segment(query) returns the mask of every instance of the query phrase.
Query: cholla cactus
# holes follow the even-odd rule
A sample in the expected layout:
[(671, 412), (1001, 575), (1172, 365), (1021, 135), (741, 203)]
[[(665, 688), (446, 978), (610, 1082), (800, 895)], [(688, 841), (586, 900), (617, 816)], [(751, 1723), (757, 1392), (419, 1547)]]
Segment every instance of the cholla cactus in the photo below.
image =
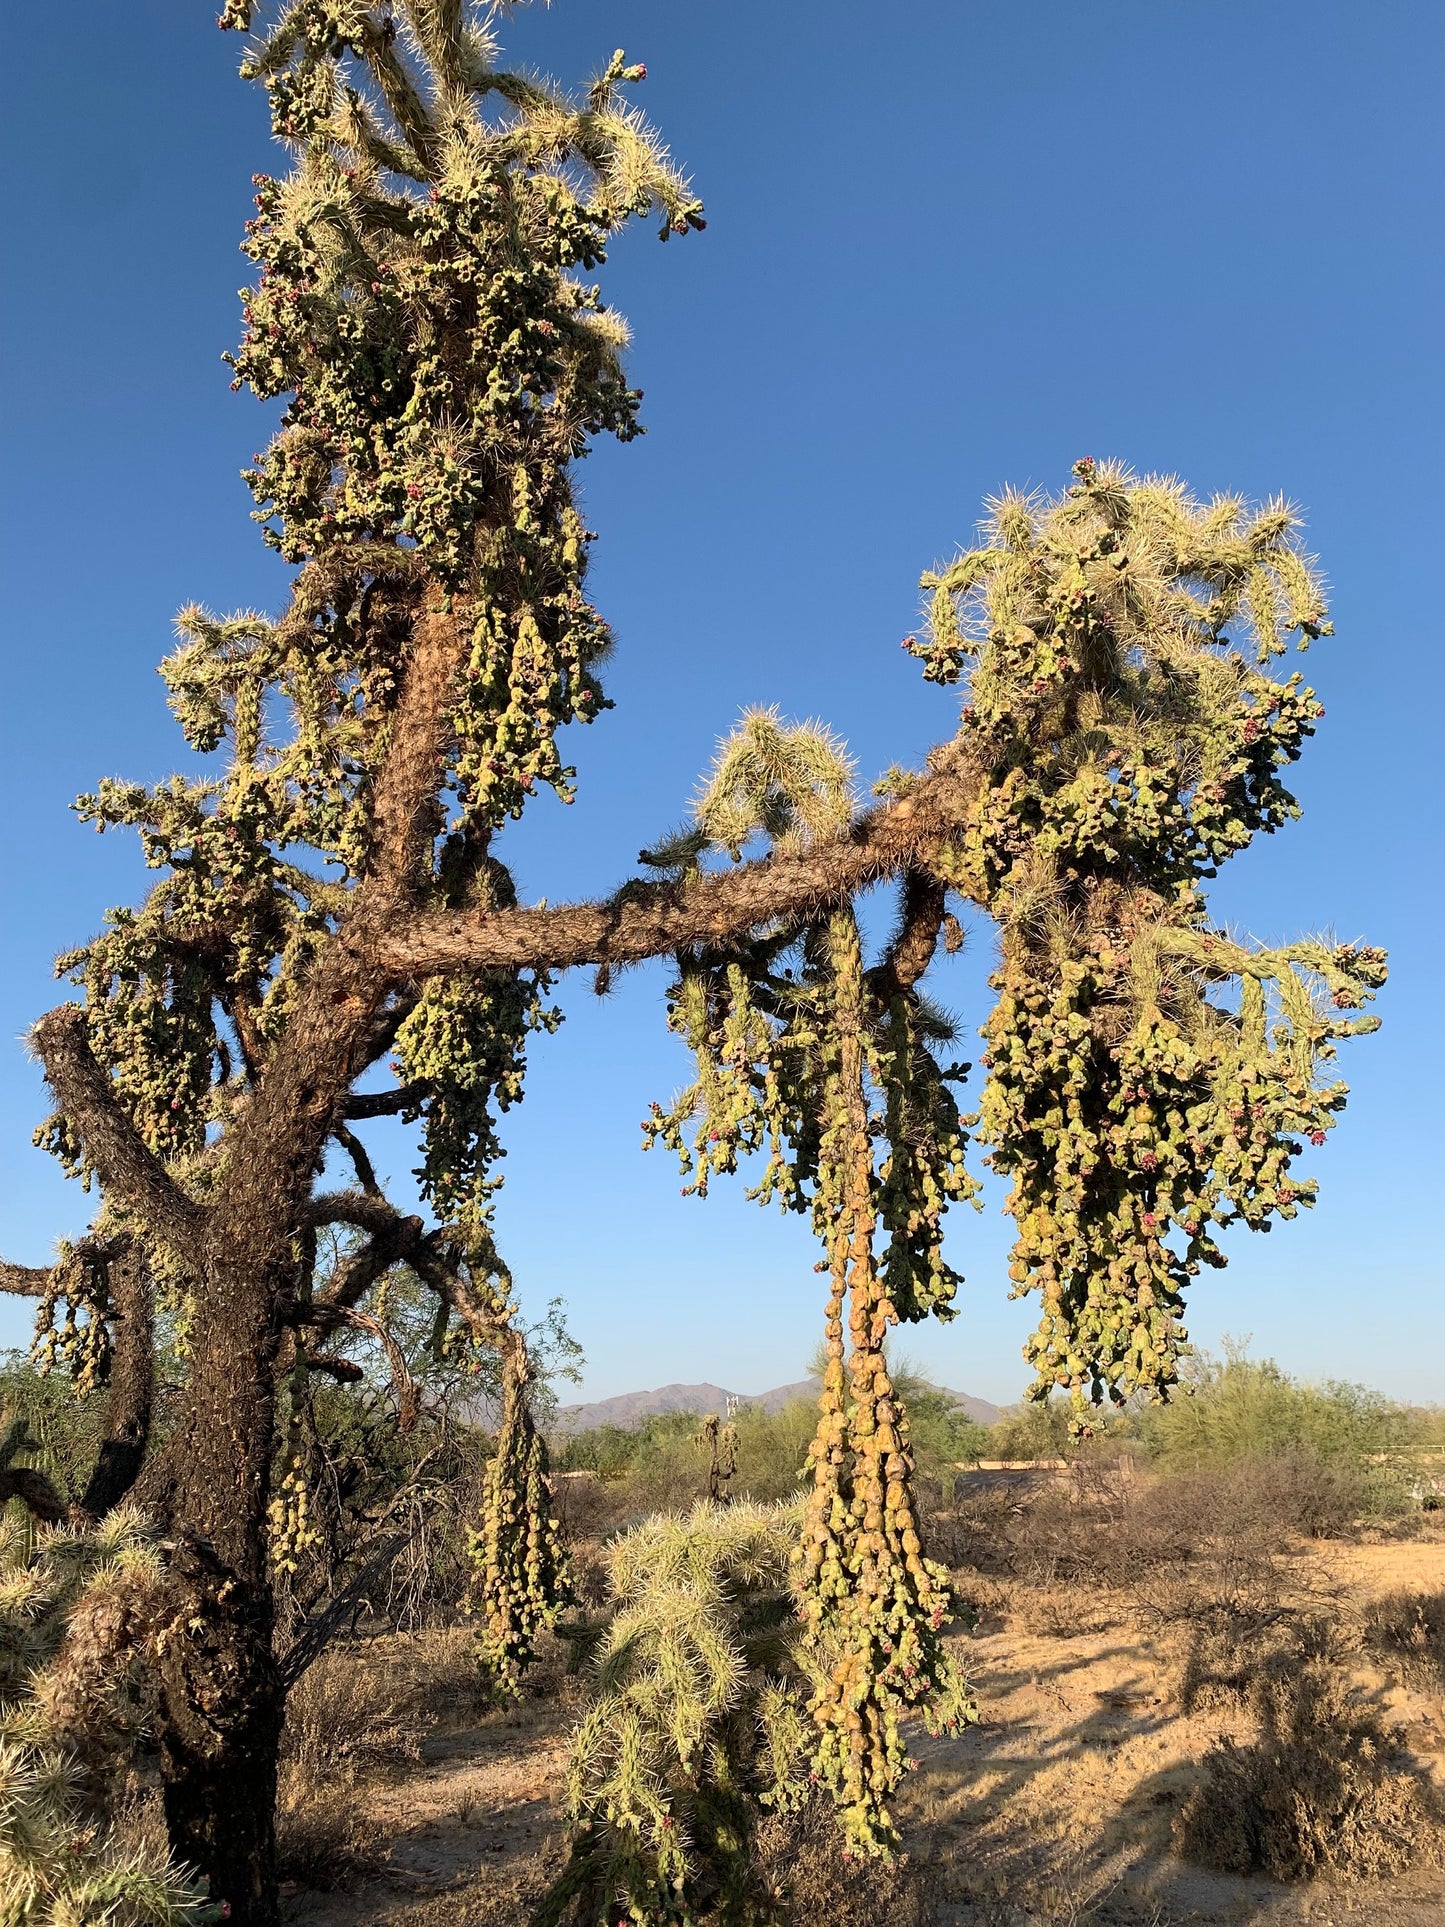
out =
[[(520, 1098), (529, 1036), (556, 1023), (546, 965), (522, 959), (442, 973), (383, 964), (380, 951), (432, 913), (510, 912), (517, 894), (494, 840), (544, 787), (572, 800), (561, 731), (608, 708), (600, 674), (612, 633), (585, 591), (591, 534), (573, 494), (572, 463), (598, 435), (636, 436), (641, 398), (622, 366), (628, 333), (593, 278), (613, 237), (636, 216), (656, 214), (665, 237), (703, 226), (700, 204), (630, 100), (646, 69), (615, 53), (577, 97), (500, 63), (493, 7), (461, 0), (230, 0), (219, 24), (251, 35), (242, 70), (265, 90), (282, 157), (276, 174), (260, 175), (243, 249), (256, 269), (231, 370), (279, 425), (245, 472), (265, 539), (296, 572), (281, 612), (184, 610), (162, 675), (188, 748), (214, 766), (152, 785), (105, 780), (76, 807), (99, 830), (136, 830), (155, 885), (60, 964), (84, 994), (36, 1032), (57, 1102), (40, 1135), (73, 1176), (103, 1185), (108, 1225), (134, 1245), (188, 1345), (156, 1493), (179, 1523), (202, 1521), (206, 1556), (188, 1564), (195, 1599), (170, 1648), (163, 1725), (173, 1837), (239, 1909), (269, 1919), (277, 1688), (269, 1653), (269, 1533), (285, 1569), (312, 1534), (302, 1470), (276, 1433), (275, 1339), (339, 1330), (402, 1261), (445, 1299), (458, 1267), (490, 1251), (501, 1113)], [(520, 1418), (495, 1467), (521, 1485), (489, 1499), (483, 1592), (497, 1601), (508, 1673), (523, 1657), (557, 1563), (538, 1442)], [(429, 1226), (389, 1207), (352, 1121), (385, 1114), (416, 1124)], [(102, 1375), (107, 1306), (87, 1320), (63, 1279), (70, 1315), (53, 1344), (83, 1380)], [(366, 1235), (330, 1281), (316, 1273), (317, 1231), (341, 1223)], [(317, 1195), (328, 1154), (350, 1161), (358, 1188)], [(371, 1069), (390, 1067), (391, 1087), (354, 1090)], [(338, 1363), (303, 1343), (299, 1372)], [(204, 1743), (180, 1726), (217, 1708)]]
[[(1321, 1145), (1345, 1101), (1345, 1085), (1316, 1079), (1342, 1037), (1375, 1029), (1377, 1019), (1354, 1015), (1386, 978), (1383, 951), (1314, 941), (1269, 951), (1244, 945), (1209, 927), (1201, 885), (1230, 854), (1299, 813), (1279, 773), (1298, 756), (1323, 709), (1298, 675), (1268, 672), (1294, 636), (1302, 647), (1329, 631), (1319, 576), (1297, 542), (1298, 517), (1280, 500), (1250, 513), (1237, 495), (1197, 503), (1181, 484), (1083, 460), (1072, 488), (1056, 501), (1007, 495), (993, 505), (984, 545), (933, 577), (928, 638), (912, 645), (935, 681), (969, 676), (962, 737), (986, 772), (977, 814), (945, 853), (939, 869), (1000, 922), (1003, 940), (981, 1121), (996, 1167), (1014, 1180), (1009, 1206), (1019, 1229), (1010, 1272), (1018, 1292), (1040, 1291), (1044, 1317), (1027, 1351), (1038, 1372), (1037, 1396), (1067, 1386), (1077, 1402), (1169, 1389), (1183, 1349), (1182, 1289), (1201, 1264), (1224, 1263), (1214, 1231), (1239, 1219), (1260, 1230), (1314, 1202), (1315, 1184), (1290, 1172), (1306, 1141)], [(1250, 639), (1251, 653), (1231, 645), (1227, 628)]]
[[(1038, 1390), (1067, 1385), (1079, 1404), (1174, 1382), (1183, 1285), (1233, 1219), (1263, 1228), (1311, 1199), (1292, 1162), (1328, 1132), (1345, 1092), (1317, 1075), (1386, 973), (1381, 952), (1327, 943), (1260, 952), (1208, 927), (1200, 887), (1221, 861), (1295, 812), (1281, 779), (1321, 712), (1302, 682), (1268, 673), (1287, 640), (1326, 633), (1321, 590), (1284, 505), (1196, 504), (1181, 487), (1083, 461), (1065, 497), (997, 502), (982, 546), (929, 580), (931, 632), (912, 647), (936, 682), (970, 676), (962, 728), (919, 775), (891, 774), (878, 807), (853, 819), (852, 767), (828, 732), (755, 711), (723, 750), (691, 831), (652, 855), (660, 874), (593, 904), (520, 906), (496, 841), (541, 787), (572, 797), (559, 732), (600, 713), (609, 628), (585, 592), (589, 544), (571, 469), (593, 436), (639, 432), (621, 328), (589, 277), (629, 217), (655, 211), (665, 235), (702, 226), (699, 203), (623, 96), (646, 72), (615, 54), (579, 100), (499, 65), (490, 9), (455, 0), (225, 0), (222, 25), (257, 33), (244, 67), (267, 91), (286, 172), (261, 177), (245, 249), (257, 268), (233, 375), (281, 416), (247, 473), (265, 537), (297, 571), (281, 614), (183, 612), (164, 678), (190, 750), (217, 757), (207, 780), (101, 784), (78, 808), (98, 828), (136, 829), (156, 886), (62, 963), (84, 992), (33, 1032), (57, 1108), (41, 1134), (72, 1174), (103, 1186), (105, 1220), (186, 1334), (185, 1375), (149, 1487), (180, 1526), (170, 1578), (189, 1595), (165, 1648), (164, 1750), (172, 1840), (248, 1918), (270, 1921), (277, 1686), (265, 1545), (277, 1440), (276, 1341), (296, 1332), (298, 1370), (337, 1364), (305, 1341), (356, 1320), (393, 1266), (408, 1263), (450, 1316), (468, 1266), (490, 1266), (501, 1114), (520, 1096), (528, 1038), (552, 1023), (557, 972), (677, 955), (671, 1019), (697, 1056), (697, 1082), (648, 1129), (680, 1152), (693, 1191), (760, 1151), (758, 1196), (812, 1214), (830, 1275), (829, 1364), (802, 1567), (819, 1765), (859, 1845), (886, 1846), (905, 1707), (956, 1718), (968, 1704), (941, 1644), (947, 1593), (917, 1544), (906, 1429), (881, 1352), (891, 1322), (947, 1314), (957, 1282), (941, 1231), (948, 1203), (972, 1195), (946, 1021), (917, 989), (959, 893), (1003, 931), (981, 1121), (1018, 1222), (1014, 1283), (1043, 1294)], [(528, 1649), (556, 1564), (539, 1447), (517, 1418), (478, 1543), (501, 1671)], [(353, 1124), (386, 1115), (417, 1123), (432, 1227), (389, 1206)], [(83, 1380), (102, 1377), (113, 1308), (97, 1273), (53, 1342)], [(854, 899), (885, 877), (901, 882), (900, 930), (865, 968)], [(317, 1277), (317, 1233), (344, 1224), (362, 1237), (329, 1278)], [(356, 1189), (318, 1191), (329, 1156), (349, 1159)], [(739, 858), (755, 836), (764, 852), (737, 870), (704, 867), (709, 847)], [(1255, 639), (1254, 662), (1227, 642), (1226, 624)]]
[(481, 1621), (476, 1657), (490, 1686), (499, 1695), (517, 1696), (523, 1674), (534, 1658), (538, 1634), (553, 1626), (574, 1597), (569, 1562), (553, 1506), (545, 1442), (537, 1429), (528, 1396), (531, 1368), (524, 1336), (511, 1324), (511, 1307), (499, 1297), (495, 1309), (496, 1344), (502, 1359), (501, 1408), (493, 1453), (484, 1475), (481, 1526), (469, 1536), (469, 1551), (477, 1576), (468, 1607)]
[[(825, 1238), (830, 1280), (820, 1421), (809, 1462), (813, 1477), (799, 1560), (817, 1730), (816, 1771), (834, 1797), (849, 1844), (867, 1853), (888, 1852), (897, 1841), (887, 1803), (908, 1765), (900, 1719), (916, 1709), (932, 1730), (953, 1729), (977, 1715), (965, 1681), (943, 1638), (954, 1604), (945, 1569), (924, 1557), (912, 1495), (907, 1419), (888, 1372), (884, 1343), (897, 1314), (874, 1257), (877, 1179), (866, 1094), (865, 989), (856, 922), (851, 911), (835, 913), (829, 926), (835, 985), (829, 1076), (822, 1092), (817, 1220)], [(844, 1316), (851, 1341), (845, 1374)]]
[(596, 1660), (595, 1700), (573, 1736), (566, 1802), (575, 1833), (569, 1865), (539, 1910), (539, 1923), (556, 1923), (573, 1911), (582, 1921), (684, 1924), (711, 1913), (730, 1924), (752, 1916), (759, 1898), (751, 1887), (749, 1851), (757, 1805), (794, 1806), (807, 1797), (808, 1724), (802, 1706), (790, 1572), (800, 1530), (797, 1507), (700, 1503), (688, 1516), (655, 1518), (618, 1539), (610, 1552), (615, 1609)]
[[(917, 997), (903, 964), (908, 920), (879, 972), (864, 973), (856, 916), (845, 907), (824, 918), (785, 927), (741, 959), (683, 954), (670, 1012), (696, 1054), (699, 1079), (664, 1113), (659, 1105), (645, 1130), (678, 1151), (694, 1192), (705, 1195), (709, 1173), (734, 1169), (740, 1154), (767, 1149), (768, 1161), (754, 1196), (810, 1212), (831, 1278), (820, 1423), (810, 1460), (813, 1486), (797, 1558), (815, 1734), (813, 1770), (836, 1800), (846, 1837), (860, 1852), (888, 1851), (897, 1840), (886, 1804), (908, 1762), (899, 1721), (915, 1709), (932, 1724), (952, 1726), (973, 1716), (973, 1702), (943, 1639), (952, 1605), (946, 1572), (924, 1558), (911, 1493), (907, 1418), (889, 1378), (884, 1345), (899, 1317), (949, 1316), (956, 1275), (942, 1258), (942, 1216), (950, 1200), (975, 1194), (963, 1160), (965, 1130), (948, 1083), (962, 1068), (940, 1065), (929, 1046), (949, 1039), (951, 1029)], [(813, 725), (786, 731), (772, 713), (753, 713), (724, 746), (696, 808), (699, 832), (736, 856), (755, 833), (792, 849), (846, 821), (852, 769), (837, 742)], [(874, 1250), (880, 1223), (889, 1238), (881, 1267)]]
[(747, 710), (732, 734), (720, 744), (714, 766), (693, 810), (699, 830), (736, 859), (753, 835), (763, 833), (775, 849), (790, 850), (839, 834), (850, 822), (854, 799), (854, 767), (844, 745), (832, 732), (816, 722), (790, 727), (784, 725), (776, 707)]
[[(878, 965), (865, 971), (852, 907), (782, 912), (746, 947), (684, 949), (669, 1015), (697, 1055), (698, 1080), (645, 1129), (677, 1150), (696, 1194), (748, 1153), (767, 1153), (757, 1195), (810, 1211), (828, 1257), (827, 1367), (801, 1566), (821, 1744), (816, 1761), (856, 1845), (886, 1849), (893, 1835), (885, 1803), (905, 1760), (898, 1714), (912, 1703), (945, 1723), (970, 1716), (970, 1702), (939, 1638), (949, 1608), (945, 1578), (924, 1559), (910, 1497), (907, 1425), (888, 1378), (882, 1343), (893, 1320), (947, 1312), (956, 1277), (942, 1256), (942, 1212), (973, 1187), (963, 1168), (963, 1121), (929, 1045), (947, 1036), (915, 989), (945, 926), (948, 887), (993, 915), (1003, 932), (980, 1124), (995, 1166), (1012, 1177), (1015, 1289), (1042, 1291), (1044, 1315), (1029, 1348), (1040, 1396), (1067, 1386), (1081, 1427), (1090, 1400), (1169, 1390), (1185, 1343), (1181, 1288), (1200, 1265), (1224, 1262), (1214, 1234), (1237, 1219), (1262, 1229), (1313, 1201), (1314, 1185), (1291, 1174), (1305, 1140), (1323, 1145), (1346, 1089), (1318, 1077), (1340, 1038), (1375, 1028), (1357, 1012), (1386, 978), (1382, 951), (1313, 941), (1267, 951), (1210, 928), (1201, 887), (1223, 860), (1298, 812), (1281, 778), (1323, 712), (1299, 676), (1269, 673), (1293, 635), (1304, 645), (1329, 632), (1320, 581), (1283, 502), (1250, 513), (1238, 496), (1198, 504), (1180, 484), (1085, 460), (1058, 501), (1007, 495), (993, 505), (982, 545), (926, 581), (929, 631), (906, 644), (934, 681), (970, 680), (960, 735), (946, 759), (957, 788), (951, 818), (919, 818), (899, 933)], [(794, 733), (757, 711), (724, 746), (697, 808), (698, 829), (651, 858), (690, 881), (713, 843), (736, 860), (752, 835), (769, 838), (775, 863), (788, 865), (846, 809), (850, 771), (840, 749), (815, 726)], [(911, 778), (889, 780), (899, 822), (913, 811)], [(1229, 643), (1227, 624), (1253, 639), (1252, 659)], [(879, 1227), (890, 1235), (881, 1267), (873, 1249)]]
[(730, 1420), (722, 1422), (716, 1413), (707, 1413), (703, 1418), (693, 1442), (707, 1457), (707, 1497), (712, 1502), (725, 1503), (731, 1498), (731, 1483), (736, 1473), (738, 1437), (736, 1425)]
[(222, 1918), (174, 1863), (112, 1842), (96, 1800), (96, 1771), (84, 1767), (134, 1736), (138, 1714), (131, 1690), (136, 1654), (166, 1620), (159, 1558), (137, 1516), (122, 1510), (93, 1530), (32, 1533), (9, 1518), (0, 1524), (0, 1924), (15, 1927), (83, 1927), (103, 1921), (118, 1927), (179, 1927)]

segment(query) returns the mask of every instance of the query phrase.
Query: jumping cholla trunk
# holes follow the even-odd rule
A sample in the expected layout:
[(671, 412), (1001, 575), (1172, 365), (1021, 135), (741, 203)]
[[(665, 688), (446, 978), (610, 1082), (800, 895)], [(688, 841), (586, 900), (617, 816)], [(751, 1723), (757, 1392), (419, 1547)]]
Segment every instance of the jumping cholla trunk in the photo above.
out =
[(285, 1706), (272, 1645), (272, 1599), (264, 1552), (273, 1428), (276, 1279), (246, 1268), (216, 1266), (207, 1287), (232, 1308), (230, 1319), (209, 1321), (210, 1344), (196, 1359), (175, 1433), (157, 1467), (166, 1479), (157, 1507), (176, 1533), (171, 1573), (181, 1623), (162, 1649), (160, 1736), (167, 1826), (173, 1850), (207, 1879), (213, 1900), (227, 1903), (235, 1927), (272, 1927), (277, 1918), (274, 1820), (277, 1751)]

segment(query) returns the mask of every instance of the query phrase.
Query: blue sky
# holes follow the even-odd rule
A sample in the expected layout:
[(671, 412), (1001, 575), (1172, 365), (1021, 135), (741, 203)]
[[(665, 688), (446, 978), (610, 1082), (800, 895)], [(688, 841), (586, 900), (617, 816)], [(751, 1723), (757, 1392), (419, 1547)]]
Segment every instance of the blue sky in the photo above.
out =
[[(1440, 1242), (1440, 807), (1441, 73), (1445, 17), (1431, 0), (1016, 0), (663, 4), (658, 0), (561, 0), (505, 27), (518, 59), (579, 79), (620, 44), (650, 69), (640, 97), (707, 200), (708, 232), (661, 248), (648, 228), (615, 248), (606, 285), (633, 325), (648, 437), (592, 456), (581, 479), (598, 542), (592, 587), (622, 640), (609, 683), (618, 708), (567, 744), (582, 783), (572, 811), (543, 800), (508, 848), (525, 894), (557, 900), (620, 881), (639, 847), (676, 820), (719, 734), (752, 701), (829, 720), (872, 774), (950, 734), (958, 698), (924, 685), (897, 642), (914, 624), (917, 575), (968, 537), (983, 497), (1005, 482), (1058, 487), (1085, 452), (1300, 502), (1333, 585), (1337, 632), (1305, 664), (1329, 713), (1297, 776), (1306, 819), (1233, 863), (1214, 888), (1216, 915), (1266, 940), (1328, 928), (1390, 947), (1383, 1032), (1347, 1049), (1350, 1111), (1315, 1166), (1323, 1193), (1313, 1217), (1232, 1243), (1230, 1271), (1202, 1281), (1189, 1323), (1201, 1343), (1244, 1332), (1294, 1371), (1359, 1378), (1415, 1399), (1445, 1399)], [(55, 994), (49, 963), (143, 883), (135, 851), (78, 825), (67, 805), (100, 775), (164, 776), (180, 747), (154, 673), (181, 604), (279, 606), (285, 571), (261, 546), (238, 470), (267, 433), (264, 410), (226, 387), (253, 170), (271, 165), (263, 110), (201, 0), (86, 0), (7, 11), (4, 27), (3, 547), (5, 658), (0, 1250), (35, 1263), (85, 1220), (85, 1200), (28, 1141), (45, 1102), (22, 1035)], [(640, 1154), (638, 1119), (686, 1074), (652, 968), (626, 976), (605, 1003), (569, 979), (563, 1030), (538, 1046), (527, 1101), (513, 1116), (500, 1230), (527, 1304), (561, 1293), (586, 1353), (589, 1397), (684, 1378), (755, 1390), (800, 1375), (816, 1341), (822, 1298), (805, 1229), (724, 1193), (687, 1201), (664, 1154)], [(1006, 1301), (1007, 1226), (994, 1191), (982, 1216), (959, 1212), (951, 1252), (968, 1277), (956, 1322), (908, 1334), (907, 1349), (945, 1383), (1002, 1400), (1019, 1395), (1030, 1307)], [(981, 926), (939, 987), (968, 1024), (982, 1018), (991, 939)], [(377, 1139), (381, 1163), (403, 1181), (412, 1159), (399, 1133)], [(0, 1343), (24, 1336), (26, 1309), (0, 1304)]]

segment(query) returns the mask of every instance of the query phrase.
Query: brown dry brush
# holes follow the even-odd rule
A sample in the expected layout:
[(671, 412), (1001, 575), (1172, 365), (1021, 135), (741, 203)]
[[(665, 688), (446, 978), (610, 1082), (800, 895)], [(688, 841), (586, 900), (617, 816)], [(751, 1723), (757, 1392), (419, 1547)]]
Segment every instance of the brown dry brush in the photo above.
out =
[(281, 1876), (318, 1890), (351, 1885), (384, 1865), (385, 1847), (361, 1789), (369, 1777), (406, 1771), (419, 1765), (427, 1733), (466, 1721), (476, 1706), (476, 1669), (469, 1636), (460, 1628), (425, 1631), (402, 1640), (386, 1636), (326, 1651), (302, 1676), (288, 1696), (278, 1795), (278, 1869)]
[(1230, 1873), (1262, 1872), (1281, 1880), (1311, 1880), (1325, 1875), (1376, 1879), (1445, 1860), (1445, 1811), (1428, 1775), (1412, 1759), (1400, 1734), (1352, 1691), (1335, 1654), (1313, 1650), (1319, 1630), (1307, 1626), (1282, 1639), (1261, 1642), (1231, 1683), (1257, 1725), (1257, 1737), (1243, 1742), (1224, 1736), (1206, 1753), (1202, 1778), (1176, 1819), (1175, 1847), (1186, 1857)]
[(1368, 1647), (1386, 1664), (1398, 1671), (1407, 1683), (1434, 1694), (1445, 1694), (1445, 1592), (1422, 1594), (1398, 1590), (1370, 1603), (1365, 1615), (1364, 1636)]
[(1445, 1809), (1403, 1737), (1350, 1680), (1360, 1648), (1402, 1678), (1433, 1690), (1442, 1678), (1441, 1604), (1437, 1595), (1396, 1594), (1354, 1613), (1301, 1598), (1295, 1558), (1337, 1487), (1331, 1466), (1294, 1465), (1292, 1480), (1266, 1459), (1164, 1477), (1097, 1463), (1082, 1477), (1059, 1479), (1023, 1498), (1001, 1491), (964, 1501), (952, 1520), (959, 1587), (1035, 1630), (1070, 1637), (1086, 1626), (1132, 1620), (1164, 1636), (1173, 1656), (1171, 1689), (1185, 1715), (1216, 1715), (1246, 1730), (1215, 1741), (1202, 1762), (1202, 1775), (1175, 1822), (1174, 1847), (1187, 1858), (1232, 1873), (1262, 1872), (1281, 1880), (1384, 1877), (1441, 1861), (1445, 1845)]

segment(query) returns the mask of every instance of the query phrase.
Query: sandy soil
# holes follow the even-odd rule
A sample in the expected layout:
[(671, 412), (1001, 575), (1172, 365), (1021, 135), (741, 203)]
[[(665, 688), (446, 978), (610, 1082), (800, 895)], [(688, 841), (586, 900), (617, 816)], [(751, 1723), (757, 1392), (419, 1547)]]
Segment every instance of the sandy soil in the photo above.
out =
[[(985, 1615), (965, 1645), (982, 1710), (980, 1725), (951, 1740), (916, 1739), (919, 1769), (906, 1783), (897, 1814), (931, 1896), (929, 1911), (940, 1927), (1110, 1927), (1242, 1927), (1245, 1922), (1270, 1927), (1441, 1927), (1445, 1920), (1445, 1873), (1419, 1873), (1382, 1883), (1287, 1885), (1201, 1873), (1170, 1852), (1171, 1826), (1211, 1741), (1224, 1732), (1246, 1733), (1229, 1711), (1187, 1713), (1180, 1702), (1180, 1648), (1174, 1628), (1096, 1614), (1076, 1631), (1040, 1615), (1048, 1631), (1019, 1630), (1027, 1614)], [(566, 1851), (553, 1804), (562, 1780), (573, 1705), (549, 1695), (428, 1741), (419, 1764), (359, 1789), (377, 1851), (376, 1868), (349, 1893), (289, 1892), (285, 1919), (312, 1927), (519, 1927)], [(1301, 1559), (1293, 1576), (1300, 1597), (1348, 1612), (1391, 1590), (1445, 1591), (1445, 1544), (1329, 1545)], [(1361, 1660), (1351, 1688), (1404, 1733), (1417, 1762), (1445, 1789), (1445, 1698), (1396, 1683)]]

